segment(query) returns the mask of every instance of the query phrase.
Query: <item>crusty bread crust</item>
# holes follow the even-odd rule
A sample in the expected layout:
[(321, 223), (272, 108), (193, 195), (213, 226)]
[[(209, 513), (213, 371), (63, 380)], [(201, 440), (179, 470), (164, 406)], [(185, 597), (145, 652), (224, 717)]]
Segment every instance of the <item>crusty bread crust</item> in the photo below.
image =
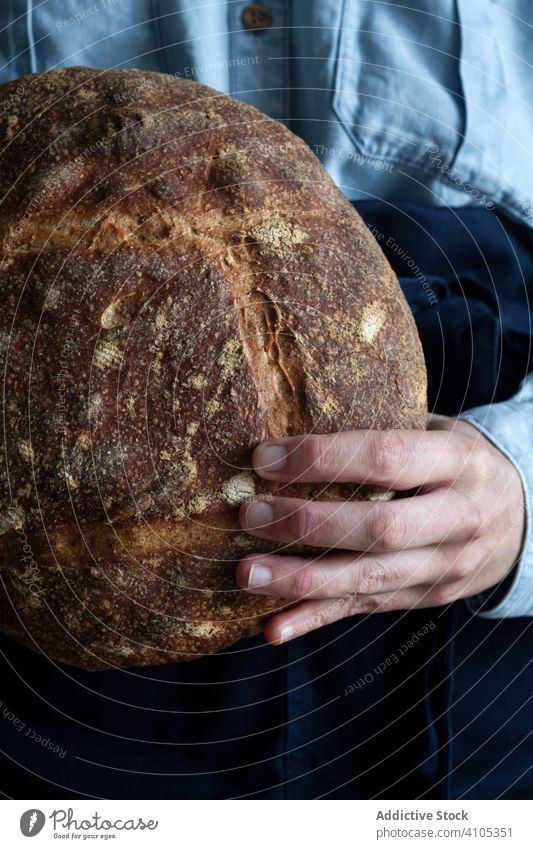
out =
[[(2, 240), (0, 337), (2, 353), (5, 454), (1, 480), (0, 630), (57, 660), (90, 669), (162, 663), (199, 657), (257, 632), (266, 616), (281, 606), (279, 600), (247, 596), (234, 584), (234, 562), (248, 551), (270, 549), (239, 531), (236, 508), (253, 493), (275, 491), (250, 472), (251, 448), (267, 437), (306, 432), (331, 432), (353, 428), (423, 428), (426, 420), (426, 376), (415, 324), (393, 273), (375, 240), (306, 145), (279, 123), (247, 105), (198, 84), (151, 72), (67, 68), (27, 77), (0, 87), (0, 101), (17, 104), (0, 115), (0, 235)], [(380, 497), (369, 487), (284, 487), (284, 493), (323, 498)], [(9, 98), (16, 86), (25, 96)]]

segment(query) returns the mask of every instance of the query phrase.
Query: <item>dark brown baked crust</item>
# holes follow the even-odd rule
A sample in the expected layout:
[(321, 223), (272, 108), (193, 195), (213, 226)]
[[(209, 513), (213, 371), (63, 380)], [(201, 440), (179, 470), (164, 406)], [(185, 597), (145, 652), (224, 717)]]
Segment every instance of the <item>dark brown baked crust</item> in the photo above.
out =
[[(249, 495), (270, 489), (249, 472), (251, 449), (265, 437), (312, 431), (424, 427), (426, 414), (425, 369), (415, 326), (396, 279), (376, 242), (307, 146), (284, 127), (251, 107), (198, 84), (153, 73), (68, 67), (2, 85), (0, 101), (17, 105), (0, 114), (1, 166), (0, 236), (2, 240), (0, 338), (2, 353), (5, 453), (1, 476), (0, 630), (53, 658), (90, 669), (163, 663), (211, 653), (259, 630), (264, 617), (281, 606), (277, 600), (247, 596), (234, 585), (234, 560), (261, 545), (238, 530), (237, 505)], [(318, 491), (297, 489), (315, 497), (372, 497), (371, 491), (336, 487)]]

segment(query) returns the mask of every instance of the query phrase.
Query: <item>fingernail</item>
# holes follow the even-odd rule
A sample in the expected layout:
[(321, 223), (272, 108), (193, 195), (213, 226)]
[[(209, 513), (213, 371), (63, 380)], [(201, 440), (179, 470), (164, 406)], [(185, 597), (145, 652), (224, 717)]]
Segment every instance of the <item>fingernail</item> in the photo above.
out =
[(246, 510), (245, 517), (245, 523), (248, 528), (259, 528), (270, 524), (273, 519), (273, 509), (267, 502), (258, 500), (250, 503)]
[(271, 473), (283, 470), (285, 468), (287, 459), (287, 452), (283, 446), (275, 444), (262, 444), (256, 450), (254, 461), (254, 465), (257, 470), (261, 469), (267, 473)]
[(248, 583), (248, 588), (258, 588), (270, 583), (272, 580), (272, 571), (267, 567), (260, 564), (253, 564), (250, 568)]
[(281, 644), (291, 639), (294, 635), (294, 630), (292, 626), (286, 625), (281, 628), (280, 637)]

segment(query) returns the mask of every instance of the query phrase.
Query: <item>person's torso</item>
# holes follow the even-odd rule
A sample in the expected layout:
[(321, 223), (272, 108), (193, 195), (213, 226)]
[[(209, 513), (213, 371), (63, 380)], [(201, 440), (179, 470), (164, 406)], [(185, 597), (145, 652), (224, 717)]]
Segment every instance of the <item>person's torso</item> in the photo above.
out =
[[(355, 618), (327, 627), (278, 650), (257, 640), (239, 643), (232, 651), (190, 664), (89, 674), (56, 664), (0, 637), (0, 758), (11, 775), (5, 792), (18, 798), (77, 795), (117, 798), (256, 796), (265, 798), (467, 796), (530, 796), (532, 751), (527, 712), (531, 682), (531, 620), (488, 621), (470, 616), (461, 602), (449, 611), (424, 611)], [(197, 80), (246, 100), (285, 122), (306, 139), (348, 196), (482, 205), (473, 188), (520, 213), (520, 193), (533, 198), (533, 176), (526, 166), (532, 85), (518, 54), (526, 25), (504, 27), (504, 5), (527, 18), (527, 4), (482, 3), (478, 0), (419, 2), (417, 14), (396, 3), (326, 0), (268, 3), (273, 23), (259, 34), (242, 25), (247, 3), (187, 3), (153, 0), (52, 0), (42, 3), (12, 0), (0, 8), (0, 81), (59, 65), (123, 66), (158, 70)], [(433, 229), (426, 208), (401, 210), (391, 217), (385, 207), (366, 211), (366, 222), (393, 239), (389, 258), (404, 286), (423, 337), (445, 342), (446, 364), (435, 355), (430, 366), (434, 400), (446, 399), (446, 412), (501, 396), (494, 392), (493, 353), (519, 339), (518, 351), (502, 349), (511, 375), (499, 393), (507, 398), (527, 356), (527, 323), (520, 294), (526, 257), (486, 210), (467, 210), (467, 217), (439, 209)], [(486, 258), (509, 303), (504, 326), (494, 305)], [(448, 363), (460, 363), (470, 378), (466, 389), (455, 380)], [(444, 166), (451, 165), (472, 185), (465, 189)], [(501, 33), (506, 48), (489, 44), (494, 32)], [(477, 355), (470, 369), (466, 357), (474, 346)], [(514, 90), (507, 98), (502, 80)]]

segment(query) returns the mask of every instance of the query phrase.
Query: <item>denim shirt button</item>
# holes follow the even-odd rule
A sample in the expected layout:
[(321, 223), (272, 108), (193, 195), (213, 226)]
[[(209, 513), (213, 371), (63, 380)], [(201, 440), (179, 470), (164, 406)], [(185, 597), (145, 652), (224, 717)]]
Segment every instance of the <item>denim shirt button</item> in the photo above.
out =
[(259, 3), (253, 3), (244, 9), (241, 16), (241, 20), (244, 28), (253, 32), (258, 32), (267, 29), (272, 25), (273, 19), (272, 12), (265, 6)]

